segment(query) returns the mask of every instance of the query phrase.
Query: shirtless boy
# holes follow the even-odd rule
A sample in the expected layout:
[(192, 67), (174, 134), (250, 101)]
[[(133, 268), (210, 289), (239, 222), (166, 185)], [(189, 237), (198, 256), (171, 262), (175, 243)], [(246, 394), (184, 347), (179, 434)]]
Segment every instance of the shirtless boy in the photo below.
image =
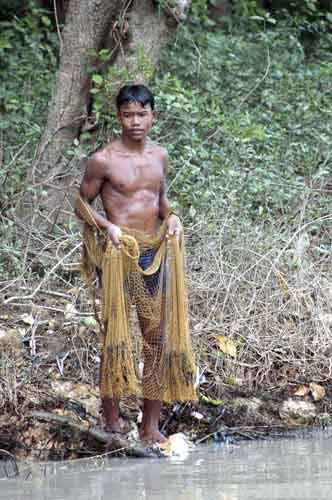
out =
[[(122, 127), (122, 135), (90, 157), (80, 189), (80, 197), (90, 205), (97, 196), (101, 197), (106, 217), (100, 214), (91, 206), (91, 209), (98, 227), (106, 232), (108, 238), (115, 247), (121, 250), (121, 227), (126, 227), (147, 233), (154, 233), (170, 212), (170, 206), (166, 194), (166, 183), (165, 179), (168, 161), (168, 155), (166, 150), (148, 140), (148, 134), (155, 119), (154, 104), (154, 97), (148, 88), (142, 85), (134, 85), (121, 88), (116, 100), (118, 118)], [(162, 401), (145, 399), (140, 436), (142, 440), (163, 442), (166, 438), (159, 432), (159, 420)], [(103, 398), (102, 403), (107, 431), (120, 431), (119, 401), (109, 398)], [(177, 216), (173, 215), (168, 217), (166, 237), (180, 234), (182, 230), (181, 222)], [(77, 208), (77, 215), (82, 216)]]

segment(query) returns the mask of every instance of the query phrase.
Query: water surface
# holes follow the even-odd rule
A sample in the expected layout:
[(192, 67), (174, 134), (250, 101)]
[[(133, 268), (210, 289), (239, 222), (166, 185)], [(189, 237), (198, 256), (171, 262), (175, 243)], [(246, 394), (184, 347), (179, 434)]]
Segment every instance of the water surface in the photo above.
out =
[[(56, 464), (53, 469), (46, 468), (45, 473), (31, 474), (27, 480), (0, 480), (0, 500), (104, 500), (108, 499), (125, 500), (145, 499), (172, 500), (249, 500), (253, 499), (268, 500), (319, 500), (332, 499), (332, 438), (328, 439), (331, 432), (324, 432), (307, 438), (285, 439), (274, 441), (247, 442), (227, 447), (212, 445), (198, 447), (185, 459), (124, 459), (114, 458), (103, 463), (79, 462), (72, 464)], [(95, 466), (98, 470), (90, 470)]]

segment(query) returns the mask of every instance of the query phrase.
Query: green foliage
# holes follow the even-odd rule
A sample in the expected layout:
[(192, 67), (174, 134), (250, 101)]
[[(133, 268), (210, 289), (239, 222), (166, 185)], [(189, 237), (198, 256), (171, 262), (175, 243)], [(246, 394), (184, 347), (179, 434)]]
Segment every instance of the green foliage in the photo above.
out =
[(1, 214), (0, 235), (0, 255), (1, 259), (0, 272), (2, 276), (17, 272), (20, 267), (21, 255), (16, 246), (16, 227), (11, 217), (13, 208), (22, 188), (25, 184), (27, 172), (30, 167), (44, 124), (54, 84), (57, 62), (57, 50), (58, 44), (56, 34), (48, 30), (49, 20), (45, 11), (34, 7), (34, 3), (30, 1), (30, 7), (26, 16), (19, 19), (15, 17), (10, 21), (0, 22), (0, 142), (1, 146), (0, 163), (0, 187), (1, 191), (0, 210)]
[[(331, 113), (332, 95), (329, 77), (332, 68), (329, 53), (332, 43), (331, 35), (324, 33), (315, 49), (315, 56), (308, 62), (299, 35), (292, 29), (251, 32), (240, 29), (231, 36), (219, 31), (210, 32), (206, 29), (207, 3), (196, 1), (191, 19), (194, 23), (181, 27), (165, 51), (152, 84), (159, 118), (152, 131), (152, 138), (167, 147), (171, 158), (169, 181), (170, 196), (177, 207), (193, 218), (210, 214), (212, 218), (223, 216), (231, 209), (245, 225), (256, 218), (271, 218), (297, 211), (303, 200), (312, 199), (312, 215), (324, 213), (330, 202), (328, 194), (319, 195), (321, 189), (328, 180), (330, 165), (329, 155), (332, 129)], [(132, 81), (134, 76), (109, 66), (106, 71), (100, 73), (99, 67), (112, 56), (107, 50), (93, 53), (90, 70), (94, 103), (94, 121), (99, 124), (98, 144), (102, 144), (119, 133), (114, 104), (114, 99), (120, 84)], [(141, 72), (149, 78), (151, 70), (142, 50), (138, 56)], [(196, 25), (198, 18), (202, 20), (201, 26)], [(255, 14), (254, 8), (248, 13)]]
[(304, 38), (310, 36), (317, 36), (319, 33), (331, 30), (332, 24), (332, 16), (331, 12), (332, 2), (328, 0), (272, 0), (270, 9), (263, 9), (261, 0), (234, 0), (233, 5), (234, 13), (239, 22), (245, 24), (253, 30), (261, 29), (263, 23), (267, 25), (272, 24), (278, 24), (286, 22), (288, 26), (296, 29)]
[(329, 207), (330, 195), (319, 191), (327, 183), (331, 164), (330, 158), (332, 123), (331, 117), (332, 95), (329, 77), (332, 67), (329, 55), (331, 48), (331, 34), (322, 35), (314, 58), (307, 62), (301, 43), (292, 30), (254, 33), (238, 32), (231, 37), (219, 31), (210, 33), (195, 26), (194, 30), (183, 28), (165, 53), (153, 84), (156, 93), (160, 119), (154, 129), (154, 137), (168, 147), (172, 161), (170, 176), (170, 196), (177, 199), (180, 206), (193, 216), (209, 213), (213, 216), (223, 217), (232, 208), (241, 221), (254, 220), (258, 217), (276, 217), (297, 210), (304, 199), (311, 198), (311, 214), (324, 213)]
[(0, 112), (2, 116), (0, 127), (1, 144), (5, 145), (2, 153), (0, 167), (0, 177), (2, 181), (2, 203), (7, 204), (15, 194), (20, 191), (32, 158), (42, 130), (54, 84), (57, 61), (57, 35), (48, 29), (50, 21), (45, 11), (35, 8), (32, 3), (28, 14), (20, 19), (14, 17), (12, 21), (5, 21), (0, 23), (0, 69), (1, 73), (0, 90)]
[(262, 2), (258, 0), (235, 0), (233, 3), (233, 8), (235, 16), (248, 18), (252, 16), (264, 16), (266, 11), (262, 6)]
[[(169, 177), (170, 196), (183, 211), (193, 217), (224, 217), (231, 209), (245, 225), (259, 218), (269, 218), (297, 212), (304, 199), (308, 203), (312, 214), (324, 214), (329, 208), (330, 196), (324, 188), (327, 183), (330, 169), (332, 92), (330, 83), (332, 38), (330, 32), (321, 32), (310, 59), (306, 57), (299, 30), (299, 19), (295, 15), (292, 26), (287, 20), (294, 2), (288, 4), (287, 17), (282, 6), (268, 15), (259, 2), (234, 1), (235, 14), (231, 34), (218, 29), (210, 30), (216, 24), (208, 15), (209, 1), (195, 0), (192, 5), (190, 21), (178, 29), (163, 55), (158, 69), (152, 81), (159, 118), (152, 132), (152, 138), (167, 147), (171, 158)], [(56, 33), (50, 29), (47, 13), (32, 7), (24, 18), (1, 23), (0, 60), (2, 79), (0, 94), (0, 107), (3, 117), (0, 130), (2, 144), (6, 144), (2, 154), (0, 171), (3, 194), (2, 204), (8, 207), (12, 198), (20, 191), (44, 125), (55, 77), (58, 43)], [(107, 49), (90, 53), (91, 95), (93, 99), (92, 125), (97, 126), (97, 135), (85, 132), (73, 144), (69, 154), (80, 157), (120, 133), (116, 118), (114, 99), (119, 86), (134, 79), (127, 71), (115, 69), (109, 62), (113, 56)], [(139, 72), (149, 79), (153, 71), (141, 46), (137, 53)], [(324, 9), (314, 10), (317, 1), (302, 2), (298, 15), (309, 17), (309, 11), (328, 18)], [(241, 19), (256, 23), (245, 26)], [(4, 223), (3, 232), (9, 229)]]

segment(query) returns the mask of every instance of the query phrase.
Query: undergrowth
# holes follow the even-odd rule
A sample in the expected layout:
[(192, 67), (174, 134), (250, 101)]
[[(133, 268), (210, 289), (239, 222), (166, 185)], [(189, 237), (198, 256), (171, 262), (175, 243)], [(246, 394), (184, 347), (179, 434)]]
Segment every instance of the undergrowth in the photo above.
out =
[[(191, 324), (201, 378), (200, 392), (202, 397), (220, 405), (225, 385), (260, 390), (315, 381), (327, 385), (331, 376), (331, 240), (331, 151), (332, 133), (331, 34), (328, 29), (320, 31), (310, 51), (304, 46), (299, 23), (290, 23), (288, 17), (275, 22), (253, 18), (249, 28), (242, 21), (222, 29), (208, 18), (201, 17), (201, 23), (189, 23), (178, 29), (163, 55), (151, 85), (156, 95), (158, 118), (151, 137), (168, 148), (171, 160), (168, 183), (173, 207), (182, 215), (187, 227)], [(57, 43), (55, 35), (39, 28), (41, 23), (47, 26), (47, 15), (44, 20), (33, 16), (4, 22), (0, 48), (4, 78), (0, 98), (0, 105), (5, 117), (0, 130), (2, 150), (0, 168), (2, 190), (0, 244), (2, 286), (0, 293), (12, 313), (1, 317), (2, 338), (7, 336), (9, 323), (22, 350), (22, 335), (28, 352), (21, 375), (12, 370), (13, 363), (3, 351), (0, 369), (0, 404), (17, 404), (16, 381), (21, 380), (19, 397), (24, 399), (26, 375), (37, 376), (30, 368), (32, 355), (41, 352), (56, 374), (59, 367), (56, 355), (49, 361), (47, 338), (65, 335), (67, 343), (60, 348), (70, 357), (63, 364), (66, 376), (94, 385), (99, 361), (90, 329), (81, 327), (87, 305), (86, 292), (78, 276), (79, 236), (76, 225), (70, 222), (53, 240), (39, 227), (31, 227), (24, 249), (16, 246), (16, 232), (25, 229), (14, 212), (44, 123), (52, 91), (57, 61)], [(90, 119), (99, 129), (95, 135), (86, 133), (74, 142), (71, 154), (83, 158), (119, 131), (109, 98), (113, 96), (114, 70), (100, 76), (92, 65), (94, 107)], [(22, 334), (17, 328), (23, 321), (20, 311), (28, 312), (33, 318)], [(42, 355), (38, 370), (47, 365)], [(263, 15), (253, 9), (249, 16)], [(142, 53), (146, 72), (150, 69)], [(73, 337), (79, 341), (79, 350), (73, 342)], [(109, 57), (104, 51), (98, 57)]]

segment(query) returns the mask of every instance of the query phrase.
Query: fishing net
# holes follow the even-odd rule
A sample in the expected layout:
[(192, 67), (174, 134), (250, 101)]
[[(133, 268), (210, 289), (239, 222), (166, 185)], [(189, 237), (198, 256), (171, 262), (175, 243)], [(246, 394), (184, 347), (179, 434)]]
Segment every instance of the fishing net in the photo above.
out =
[[(143, 395), (145, 399), (171, 401), (196, 400), (194, 385), (196, 369), (190, 338), (188, 324), (188, 307), (184, 271), (184, 237), (165, 239), (166, 223), (165, 221), (156, 234), (147, 234), (122, 227), (121, 250), (116, 249), (112, 244), (105, 241), (105, 236), (98, 228), (88, 205), (79, 197), (78, 208), (85, 222), (83, 237), (83, 272), (90, 286), (95, 288), (97, 271), (101, 269), (102, 298), (102, 316), (101, 320), (103, 347), (100, 374), (100, 390), (102, 398), (117, 398), (130, 395)], [(136, 312), (141, 333), (137, 340), (137, 326), (131, 317), (134, 309)], [(144, 366), (141, 375), (139, 371), (139, 366)]]

